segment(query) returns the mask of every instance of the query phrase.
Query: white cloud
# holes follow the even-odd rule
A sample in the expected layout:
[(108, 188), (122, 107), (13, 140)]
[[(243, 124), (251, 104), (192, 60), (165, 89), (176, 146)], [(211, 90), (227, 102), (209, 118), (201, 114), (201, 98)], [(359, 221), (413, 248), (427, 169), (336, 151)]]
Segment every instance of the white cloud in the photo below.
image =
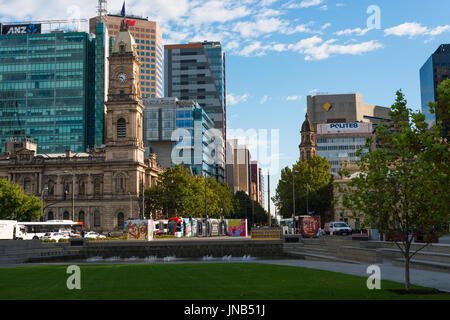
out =
[(303, 0), (299, 3), (293, 3), (296, 1), (292, 1), (285, 6), (288, 8), (306, 8), (314, 6), (317, 6), (323, 3), (323, 0)]
[(450, 31), (450, 25), (438, 26), (434, 28), (430, 28), (426, 26), (421, 25), (420, 23), (414, 22), (407, 22), (394, 27), (388, 28), (384, 30), (385, 36), (391, 35), (400, 36), (407, 36), (411, 38), (424, 35), (434, 36), (442, 34), (442, 33)]
[(328, 23), (324, 24), (321, 28), (321, 30), (324, 30), (330, 27), (331, 25), (331, 23)]
[(265, 104), (263, 103), (267, 102), (268, 98), (267, 94), (266, 96), (265, 94), (264, 97), (260, 100), (260, 104)]
[(290, 101), (297, 101), (301, 99), (301, 96), (294, 95), (292, 96), (287, 96), (285, 99), (285, 100)]
[(339, 36), (344, 35), (350, 35), (354, 34), (362, 36), (366, 34), (369, 31), (373, 29), (371, 28), (367, 28), (363, 29), (359, 28), (355, 28), (353, 29), (347, 29), (335, 32), (334, 33), (334, 34)]
[(246, 101), (249, 96), (249, 94), (244, 94), (240, 96), (232, 93), (229, 94), (228, 93), (226, 97), (227, 101), (228, 106), (229, 105), (233, 105), (246, 102)]
[(324, 5), (319, 8), (319, 9), (323, 11), (327, 11), (328, 9), (328, 5)]
[(271, 33), (279, 30), (283, 30), (288, 27), (288, 22), (277, 18), (271, 17), (273, 18), (261, 18), (254, 22), (239, 22), (235, 24), (233, 31), (238, 32), (245, 38), (256, 37), (262, 34)]
[(320, 60), (328, 58), (333, 54), (345, 54), (358, 55), (378, 49), (383, 47), (383, 45), (373, 40), (365, 42), (354, 44), (345, 45), (335, 44), (336, 39), (330, 39), (324, 42), (321, 38), (317, 36), (313, 36), (313, 37), (301, 40), (295, 44), (288, 45), (288, 49), (304, 54), (305, 54), (305, 60)]
[(346, 5), (342, 3), (341, 3), (337, 3), (336, 6), (338, 7), (342, 7)]
[(201, 5), (194, 8), (189, 12), (189, 18), (187, 21), (192, 24), (199, 24), (219, 22), (223, 23), (229, 21), (244, 17), (250, 14), (251, 12), (247, 7), (243, 6), (236, 6), (231, 4), (231, 1), (220, 1), (214, 0), (212, 1), (206, 1)]

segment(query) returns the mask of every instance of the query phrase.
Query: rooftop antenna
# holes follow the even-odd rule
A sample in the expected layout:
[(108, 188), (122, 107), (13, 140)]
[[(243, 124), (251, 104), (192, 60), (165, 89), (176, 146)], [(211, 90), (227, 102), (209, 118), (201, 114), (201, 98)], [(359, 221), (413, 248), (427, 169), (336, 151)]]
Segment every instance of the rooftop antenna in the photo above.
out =
[(97, 5), (98, 13), (97, 20), (98, 22), (102, 22), (106, 24), (107, 9), (107, 0), (98, 0), (98, 7)]

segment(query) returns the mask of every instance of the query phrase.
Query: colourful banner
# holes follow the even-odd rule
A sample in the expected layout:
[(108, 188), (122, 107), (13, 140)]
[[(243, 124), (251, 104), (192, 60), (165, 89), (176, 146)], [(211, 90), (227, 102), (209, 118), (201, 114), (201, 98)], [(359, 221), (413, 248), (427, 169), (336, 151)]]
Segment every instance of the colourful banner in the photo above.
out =
[(154, 220), (127, 220), (125, 224), (124, 228), (126, 232), (128, 240), (142, 240), (149, 241), (153, 240)]
[(247, 237), (247, 219), (228, 219), (227, 221), (226, 219), (227, 225), (227, 235), (233, 237)]
[(306, 237), (313, 238), (318, 236), (320, 225), (321, 225), (320, 216), (302, 216), (300, 217), (301, 221), (301, 234)]

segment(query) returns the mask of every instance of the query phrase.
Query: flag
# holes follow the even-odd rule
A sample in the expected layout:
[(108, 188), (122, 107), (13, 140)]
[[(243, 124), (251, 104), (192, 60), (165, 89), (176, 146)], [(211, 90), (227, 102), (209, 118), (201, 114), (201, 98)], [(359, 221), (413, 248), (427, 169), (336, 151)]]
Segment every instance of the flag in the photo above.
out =
[(125, 2), (124, 0), (123, 6), (121, 12), (121, 16), (124, 17), (125, 17), (126, 13), (125, 12)]

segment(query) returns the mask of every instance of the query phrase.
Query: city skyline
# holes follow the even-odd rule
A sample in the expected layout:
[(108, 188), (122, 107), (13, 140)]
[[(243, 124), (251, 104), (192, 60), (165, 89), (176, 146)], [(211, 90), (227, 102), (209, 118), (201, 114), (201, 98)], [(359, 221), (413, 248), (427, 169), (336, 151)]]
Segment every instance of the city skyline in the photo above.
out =
[[(232, 129), (279, 130), (279, 154), (271, 154), (279, 163), (279, 169), (292, 164), (299, 158), (300, 128), (306, 109), (306, 96), (321, 92), (336, 93), (356, 92), (363, 94), (367, 103), (390, 107), (395, 97), (395, 90), (402, 89), (412, 109), (420, 110), (420, 88), (419, 69), (440, 44), (447, 42), (450, 29), (445, 16), (450, 6), (447, 1), (435, 1), (431, 3), (403, 1), (353, 2), (343, 0), (251, 1), (137, 1), (127, 1), (127, 13), (142, 15), (160, 23), (163, 35), (163, 44), (186, 43), (193, 41), (221, 41), (227, 56), (227, 128)], [(96, 12), (97, 1), (48, 1), (44, 7), (40, 1), (30, 4), (20, 0), (13, 3), (0, 1), (1, 22), (16, 21), (75, 18), (91, 18)], [(368, 27), (368, 21), (377, 11), (367, 11), (372, 4), (379, 8), (380, 29)], [(123, 0), (108, 1), (108, 12), (119, 13)], [(271, 194), (273, 195), (280, 172), (271, 172)], [(254, 160), (258, 153), (251, 150)], [(215, 15), (205, 14), (214, 10)], [(261, 163), (265, 176), (267, 171)]]

